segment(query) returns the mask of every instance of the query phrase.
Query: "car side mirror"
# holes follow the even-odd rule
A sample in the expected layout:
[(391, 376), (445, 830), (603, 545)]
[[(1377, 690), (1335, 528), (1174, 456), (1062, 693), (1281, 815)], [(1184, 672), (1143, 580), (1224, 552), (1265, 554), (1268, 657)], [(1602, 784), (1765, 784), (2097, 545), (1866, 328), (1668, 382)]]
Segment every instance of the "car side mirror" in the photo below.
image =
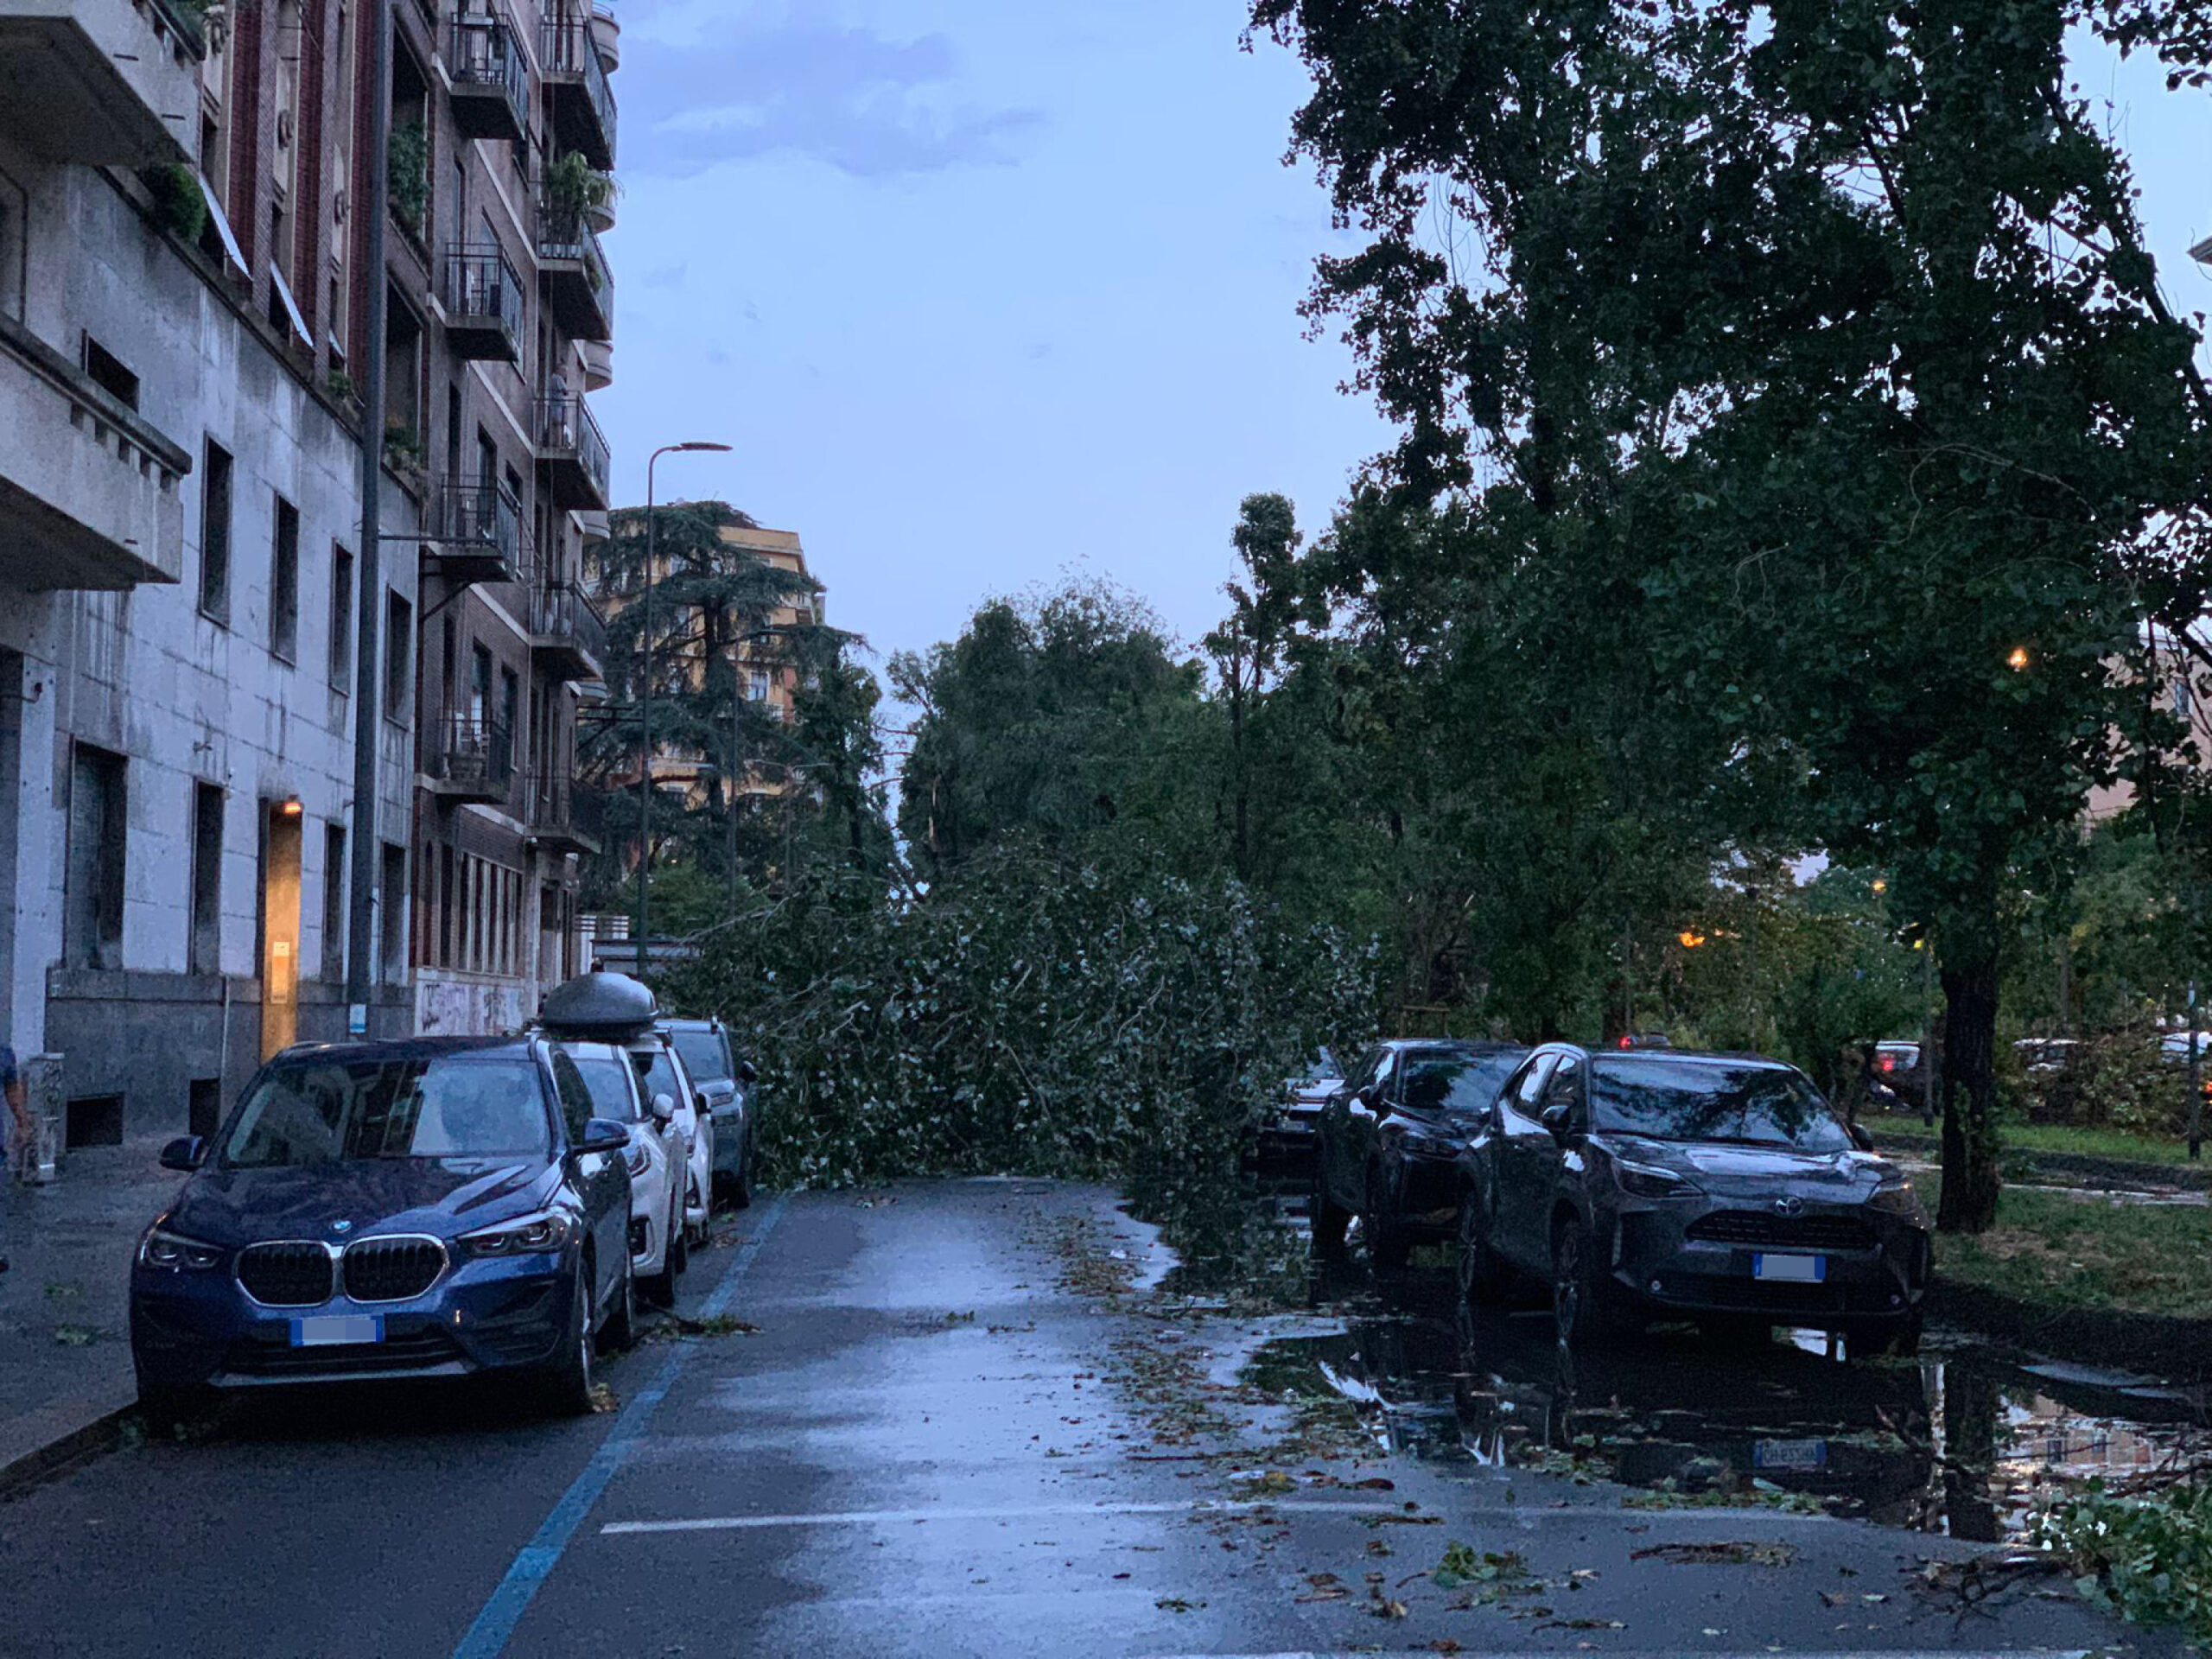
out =
[(159, 1164), (162, 1168), (184, 1173), (191, 1173), (199, 1169), (205, 1161), (207, 1149), (207, 1141), (198, 1135), (176, 1138), (165, 1145), (159, 1156)]
[(737, 1076), (741, 1083), (749, 1085), (757, 1081), (759, 1074), (756, 1067), (748, 1060), (740, 1060), (737, 1069)]
[(665, 1123), (672, 1120), (676, 1112), (676, 1103), (673, 1096), (662, 1091), (652, 1097), (650, 1106), (651, 1114), (657, 1122)]
[(594, 1118), (588, 1121), (575, 1150), (581, 1154), (601, 1154), (623, 1152), (626, 1149), (629, 1140), (628, 1131), (625, 1126), (611, 1120)]
[(1540, 1116), (1540, 1122), (1558, 1141), (1564, 1142), (1567, 1136), (1571, 1111), (1570, 1106), (1562, 1102), (1545, 1107)]
[(709, 1096), (703, 1091), (698, 1091), (694, 1094), (694, 1105), (696, 1112), (702, 1118), (710, 1118), (712, 1115), (712, 1106)]
[(1870, 1153), (1877, 1150), (1872, 1133), (1862, 1124), (1852, 1122), (1847, 1124), (1847, 1129), (1853, 1143), (1860, 1151)]

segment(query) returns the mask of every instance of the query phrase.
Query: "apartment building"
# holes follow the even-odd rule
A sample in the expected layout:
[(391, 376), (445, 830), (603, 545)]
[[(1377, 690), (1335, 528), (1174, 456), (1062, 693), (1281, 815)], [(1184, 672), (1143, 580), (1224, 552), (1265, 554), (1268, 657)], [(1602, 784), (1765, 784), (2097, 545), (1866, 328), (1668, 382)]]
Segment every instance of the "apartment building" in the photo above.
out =
[(610, 12), (563, 4), (394, 2), (392, 233), (388, 241), (387, 390), (382, 413), (387, 461), (400, 480), (422, 556), (413, 951), (416, 1026), (426, 1033), (510, 1029), (534, 1013), (543, 991), (580, 969), (575, 858), (594, 848), (572, 792), (578, 696), (601, 677), (605, 626), (580, 579), (586, 542), (606, 535), (611, 455), (585, 397), (610, 381), (613, 282), (599, 237), (612, 223), (617, 116), (608, 77), (619, 61), (619, 32)]
[[(341, 0), (276, 0), (228, 9), (163, 0), (6, 0), (0, 3), (0, 1033), (24, 1056), (44, 1053), (73, 1144), (207, 1128), (264, 1055), (296, 1039), (342, 1036), (353, 779), (359, 421), (344, 378), (358, 317), (347, 212), (365, 84), (359, 10)], [(377, 1029), (408, 1024), (407, 855), (414, 779), (411, 626), (420, 602), (412, 557), (388, 560), (378, 601), (403, 642), (380, 678)]]

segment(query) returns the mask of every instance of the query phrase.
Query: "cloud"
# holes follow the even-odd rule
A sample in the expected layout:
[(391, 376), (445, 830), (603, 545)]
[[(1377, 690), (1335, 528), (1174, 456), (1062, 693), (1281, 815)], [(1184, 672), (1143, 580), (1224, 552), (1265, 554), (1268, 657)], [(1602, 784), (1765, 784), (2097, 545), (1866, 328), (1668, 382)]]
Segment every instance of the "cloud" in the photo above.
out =
[(940, 33), (899, 41), (868, 29), (789, 16), (763, 22), (709, 24), (690, 40), (664, 35), (628, 41), (618, 91), (625, 104), (624, 167), (639, 173), (685, 175), (726, 161), (790, 154), (817, 160), (861, 179), (884, 180), (969, 167), (1012, 165), (1046, 119), (1036, 108), (979, 106), (957, 86), (958, 57), (950, 39)]

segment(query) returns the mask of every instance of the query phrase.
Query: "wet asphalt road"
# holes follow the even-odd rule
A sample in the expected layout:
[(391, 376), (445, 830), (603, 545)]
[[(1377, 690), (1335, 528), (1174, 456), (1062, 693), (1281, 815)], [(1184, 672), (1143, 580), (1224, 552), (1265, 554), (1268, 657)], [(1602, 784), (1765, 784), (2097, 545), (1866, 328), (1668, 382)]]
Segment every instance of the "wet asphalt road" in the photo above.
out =
[[(1278, 1314), (1179, 1297), (1164, 1249), (1098, 1189), (984, 1181), (769, 1202), (735, 1219), (721, 1246), (694, 1257), (685, 1307), (757, 1324), (759, 1332), (647, 1343), (610, 1370), (618, 1409), (582, 1421), (530, 1420), (493, 1398), (383, 1390), (274, 1401), (202, 1443), (125, 1450), (0, 1505), (0, 1653), (34, 1655), (1275, 1655), (1360, 1651), (1507, 1653), (2179, 1651), (2082, 1607), (2059, 1579), (2028, 1578), (1967, 1609), (1952, 1580), (1926, 1586), (1924, 1562), (1971, 1560), (1973, 1545), (1885, 1526), (1761, 1509), (1624, 1508), (1620, 1486), (1480, 1456), (1482, 1435), (1454, 1432), (1454, 1458), (1410, 1456), (1421, 1395), (1404, 1376), (1439, 1377), (1454, 1414), (1542, 1410), (1461, 1359), (1412, 1362), (1338, 1318)], [(1455, 1542), (1476, 1576), (1446, 1585), (1433, 1573)], [(1773, 1361), (1714, 1354), (1687, 1363), (1722, 1368)], [(1300, 1368), (1326, 1377), (1334, 1403), (1315, 1401)]]

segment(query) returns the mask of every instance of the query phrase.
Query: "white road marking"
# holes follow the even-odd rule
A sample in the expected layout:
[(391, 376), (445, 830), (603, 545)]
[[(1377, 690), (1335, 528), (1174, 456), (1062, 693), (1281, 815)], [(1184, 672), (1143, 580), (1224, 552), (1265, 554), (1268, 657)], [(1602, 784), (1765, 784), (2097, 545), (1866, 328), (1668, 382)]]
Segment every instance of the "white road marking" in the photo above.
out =
[[(1787, 1659), (2024, 1659), (2024, 1654), (2032, 1653), (2033, 1659), (2090, 1659), (2097, 1650), (2079, 1649), (1932, 1650), (1858, 1649), (1827, 1652), (1790, 1651)], [(1373, 1659), (1378, 1649), (1354, 1650), (1303, 1650), (1265, 1653), (1144, 1656), (1144, 1659)], [(1606, 1649), (1605, 1659), (1681, 1659), (1684, 1649)], [(1557, 1651), (1510, 1654), (1484, 1649), (1481, 1659), (1560, 1659)], [(1394, 1659), (1430, 1659), (1433, 1649), (1402, 1650)]]

